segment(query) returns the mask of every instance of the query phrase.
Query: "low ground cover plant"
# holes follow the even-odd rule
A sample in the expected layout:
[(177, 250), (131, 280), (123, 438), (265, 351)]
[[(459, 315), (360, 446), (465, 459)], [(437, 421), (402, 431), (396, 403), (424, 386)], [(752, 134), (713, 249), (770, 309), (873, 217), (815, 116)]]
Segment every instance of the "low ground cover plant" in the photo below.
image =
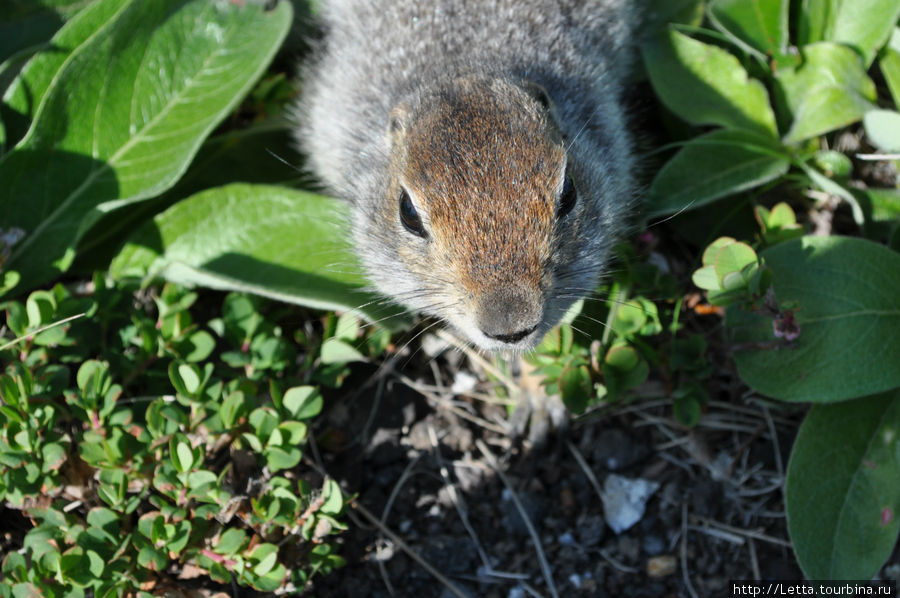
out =
[[(178, 579), (206, 576), (220, 583), (236, 582), (260, 590), (304, 587), (310, 576), (343, 563), (332, 551), (331, 537), (346, 528), (341, 516), (346, 501), (336, 482), (300, 465), (308, 436), (308, 420), (320, 412), (323, 400), (318, 388), (303, 381), (321, 382), (316, 356), (308, 356), (309, 369), (296, 370), (296, 346), (250, 296), (235, 294), (224, 296), (217, 318), (196, 321), (198, 294), (170, 284), (135, 294), (135, 288), (116, 286), (99, 273), (81, 296), (60, 285), (5, 304), (7, 328), (0, 354), (7, 366), (0, 380), (0, 499), (32, 520), (21, 550), (5, 555), (0, 593), (5, 596), (158, 595)], [(346, 321), (334, 326), (345, 336), (358, 330)], [(45, 325), (79, 315), (57, 327)]]

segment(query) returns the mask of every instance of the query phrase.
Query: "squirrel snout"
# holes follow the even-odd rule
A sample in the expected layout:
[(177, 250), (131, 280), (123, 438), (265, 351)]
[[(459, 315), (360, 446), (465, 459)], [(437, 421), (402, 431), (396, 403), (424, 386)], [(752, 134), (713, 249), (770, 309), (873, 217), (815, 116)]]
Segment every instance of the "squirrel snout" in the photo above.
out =
[(540, 290), (518, 287), (504, 287), (484, 293), (477, 302), (475, 312), (475, 323), (483, 334), (489, 338), (502, 342), (513, 344), (527, 337), (539, 326), (543, 317), (543, 298)]

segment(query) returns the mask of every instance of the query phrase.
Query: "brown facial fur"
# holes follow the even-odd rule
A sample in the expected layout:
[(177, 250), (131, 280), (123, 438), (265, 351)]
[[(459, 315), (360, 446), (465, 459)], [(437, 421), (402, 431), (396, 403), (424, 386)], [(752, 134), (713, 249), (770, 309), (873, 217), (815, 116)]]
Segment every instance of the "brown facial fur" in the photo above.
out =
[(461, 80), (451, 92), (431, 98), (418, 108), (414, 127), (395, 132), (394, 155), (401, 177), (393, 182), (390, 193), (397, 195), (402, 184), (412, 195), (431, 239), (426, 250), (433, 255), (429, 260), (404, 255), (404, 260), (443, 264), (447, 270), (430, 274), (452, 281), (466, 296), (454, 298), (468, 304), (491, 290), (516, 287), (541, 293), (548, 285), (546, 265), (551, 257), (557, 200), (566, 156), (560, 135), (545, 110), (522, 89), (501, 81)]

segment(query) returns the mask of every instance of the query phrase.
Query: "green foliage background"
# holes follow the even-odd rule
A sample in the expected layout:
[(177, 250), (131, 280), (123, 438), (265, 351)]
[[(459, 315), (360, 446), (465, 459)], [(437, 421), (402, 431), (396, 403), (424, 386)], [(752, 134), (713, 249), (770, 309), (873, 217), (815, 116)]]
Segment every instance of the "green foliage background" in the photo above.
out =
[[(4, 558), (0, 596), (114, 594), (137, 591), (171, 563), (194, 563), (217, 581), (233, 580), (260, 590), (303, 586), (312, 574), (341, 564), (327, 538), (342, 529), (340, 488), (301, 465), (309, 419), (321, 409), (320, 389), (341, 384), (350, 362), (377, 359), (410, 319), (367, 293), (345, 236), (345, 207), (318, 194), (298, 172), (283, 111), (298, 91), (283, 69), (270, 66), (305, 3), (209, 0), (16, 0), (0, 19), (0, 291), (7, 320), (0, 332), (0, 496), (36, 520), (23, 549)], [(681, 0), (649, 2), (641, 62), (660, 107), (658, 171), (649, 183), (643, 218), (696, 251), (694, 280), (711, 305), (727, 307), (724, 335), (744, 383), (769, 398), (815, 404), (797, 437), (785, 487), (790, 532), (800, 565), (809, 577), (871, 578), (897, 542), (900, 476), (900, 199), (896, 177), (900, 139), (900, 0)], [(683, 331), (684, 297), (693, 287), (645, 260), (635, 248), (620, 249), (622, 268), (599, 289), (610, 301), (581, 303), (529, 358), (574, 412), (630, 398), (651, 374), (670, 381), (673, 413), (687, 427), (702, 417), (711, 367), (704, 338)], [(217, 450), (233, 444), (273, 474), (266, 490), (249, 498), (250, 514), (238, 527), (220, 513), (246, 497), (230, 486), (236, 474), (218, 466)], [(87, 466), (93, 495), (82, 513), (62, 511), (62, 475), (76, 464)], [(249, 298), (248, 294), (317, 310), (336, 310), (316, 332), (281, 325), (282, 307)], [(840, 202), (830, 236), (811, 236), (811, 214), (836, 197)], [(190, 287), (234, 291), (202, 322), (191, 314), (206, 296)], [(294, 535), (301, 549), (288, 555), (277, 544)], [(874, 163), (892, 173), (892, 179), (870, 175)], [(581, 313), (588, 316), (578, 335), (570, 323)]]

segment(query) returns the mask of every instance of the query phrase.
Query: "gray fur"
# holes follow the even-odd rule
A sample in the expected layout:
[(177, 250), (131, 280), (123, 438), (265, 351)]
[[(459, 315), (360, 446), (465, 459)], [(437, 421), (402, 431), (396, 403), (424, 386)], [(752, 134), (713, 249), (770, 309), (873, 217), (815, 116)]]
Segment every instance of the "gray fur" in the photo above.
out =
[[(383, 202), (397, 200), (387, 195), (391, 184), (391, 147), (388, 132), (391, 111), (399, 105), (409, 106), (412, 114), (430, 93), (453, 84), (460, 76), (532, 82), (544, 87), (553, 102), (557, 124), (566, 141), (568, 160), (578, 174), (580, 200), (572, 227), (559, 233), (548, 266), (556, 274), (544, 309), (546, 324), (539, 329), (540, 336), (556, 323), (576, 297), (588, 294), (607, 259), (610, 247), (621, 233), (633, 198), (632, 149), (620, 100), (623, 82), (630, 63), (635, 11), (627, 0), (324, 0), (321, 15), (326, 37), (315, 60), (306, 71), (298, 137), (314, 171), (334, 193), (352, 203), (354, 243), (376, 289), (416, 309), (437, 315), (455, 323), (466, 316), (448, 310), (461, 310), (437, 290), (423, 292), (445, 281), (436, 273), (431, 281), (397, 257), (399, 251), (414, 251), (419, 241), (383, 219)], [(472, 338), (482, 348), (505, 348)], [(527, 349), (539, 340), (539, 336), (516, 348)]]

